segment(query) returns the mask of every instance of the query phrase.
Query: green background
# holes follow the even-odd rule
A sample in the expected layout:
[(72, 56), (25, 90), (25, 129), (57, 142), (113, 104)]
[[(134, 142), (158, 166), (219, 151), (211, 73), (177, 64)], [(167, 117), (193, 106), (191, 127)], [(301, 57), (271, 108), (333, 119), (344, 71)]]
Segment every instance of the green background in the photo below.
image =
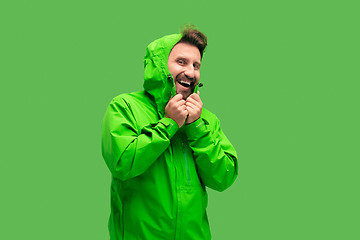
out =
[(239, 176), (233, 186), (221, 193), (209, 190), (208, 216), (214, 239), (274, 240), (311, 239), (360, 239), (359, 184), (359, 79), (359, 8), (355, 1), (220, 1), (213, 3), (206, 1), (34, 1), (5, 1), (0, 4), (1, 151), (0, 174), (1, 189), (0, 220), (0, 239), (108, 239), (107, 225), (110, 203), (110, 177), (100, 152), (101, 122), (109, 101), (118, 94), (142, 90), (143, 60), (146, 46), (152, 41), (164, 35), (178, 32), (183, 23), (195, 23), (208, 37), (208, 48), (204, 56), (200, 79), (205, 84), (200, 93), (205, 106), (219, 117), (224, 131), (237, 150), (239, 158)]

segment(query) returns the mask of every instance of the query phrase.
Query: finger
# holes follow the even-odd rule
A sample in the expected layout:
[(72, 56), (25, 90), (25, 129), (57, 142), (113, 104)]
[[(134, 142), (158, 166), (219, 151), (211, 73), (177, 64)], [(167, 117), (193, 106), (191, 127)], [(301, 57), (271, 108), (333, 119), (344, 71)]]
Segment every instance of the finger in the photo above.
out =
[(179, 107), (185, 105), (186, 101), (185, 103), (185, 100), (180, 100), (182, 101), (179, 101), (175, 103), (176, 107)]
[(198, 103), (197, 102), (194, 98), (189, 98), (191, 97), (187, 98), (186, 102)]
[(196, 114), (196, 110), (192, 108), (189, 106), (187, 108), (188, 115), (191, 116)]
[(187, 105), (183, 105), (178, 108), (180, 111), (183, 111), (187, 109), (186, 106)]
[(199, 109), (199, 107), (193, 103), (191, 102), (187, 102), (186, 105), (187, 107), (191, 107), (193, 109)]
[(190, 108), (190, 106), (187, 110), (189, 116), (195, 116), (196, 115), (196, 111), (193, 109)]
[(193, 114), (197, 114), (195, 113), (199, 112), (199, 108), (193, 104), (190, 103), (186, 105), (186, 109)]
[(178, 101), (182, 99), (183, 99), (183, 98), (182, 94), (176, 94), (173, 98), (174, 101)]
[(192, 98), (188, 98), (186, 102), (189, 103), (191, 103), (195, 105), (199, 108), (202, 108), (202, 103), (200, 99), (200, 101), (196, 101), (196, 100)]
[(197, 94), (200, 95), (200, 91), (197, 91)]
[(201, 101), (201, 99), (199, 95), (199, 94), (194, 93), (190, 95), (189, 98), (191, 98), (197, 101)]

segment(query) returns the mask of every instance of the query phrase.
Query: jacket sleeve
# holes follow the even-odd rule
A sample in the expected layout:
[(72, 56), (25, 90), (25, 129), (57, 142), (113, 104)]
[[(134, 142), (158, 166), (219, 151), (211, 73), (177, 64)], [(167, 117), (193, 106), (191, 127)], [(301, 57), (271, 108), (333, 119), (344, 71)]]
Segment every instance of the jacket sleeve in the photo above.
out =
[(170, 140), (179, 128), (176, 122), (169, 118), (161, 118), (158, 122), (150, 124), (139, 130), (137, 126), (136, 121), (129, 106), (125, 100), (116, 98), (117, 100), (113, 99), (108, 108), (105, 114), (102, 125), (102, 155), (109, 169), (113, 176), (122, 180), (126, 180), (137, 176), (145, 172), (167, 148), (170, 144)]
[(207, 186), (218, 191), (223, 191), (229, 187), (235, 180), (238, 174), (238, 168), (237, 155), (235, 150), (227, 138), (221, 130), (219, 121), (217, 117), (212, 126), (209, 122), (202, 118), (200, 118), (194, 122), (186, 126), (185, 129), (190, 148), (192, 149), (196, 165), (197, 165), (198, 173), (203, 183)]

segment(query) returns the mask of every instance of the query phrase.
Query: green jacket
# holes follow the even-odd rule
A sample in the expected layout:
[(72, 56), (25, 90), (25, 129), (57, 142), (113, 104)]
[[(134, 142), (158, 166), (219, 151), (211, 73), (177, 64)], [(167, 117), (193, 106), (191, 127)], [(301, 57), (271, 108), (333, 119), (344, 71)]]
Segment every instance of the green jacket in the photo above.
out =
[(207, 202), (207, 195), (205, 186), (221, 192), (231, 185), (237, 176), (237, 156), (235, 150), (222, 131), (217, 117), (206, 109), (202, 110), (201, 118), (194, 122), (179, 129), (177, 123), (169, 118), (164, 118), (164, 109), (175, 89), (174, 82), (167, 67), (167, 60), (172, 47), (180, 40), (180, 34), (166, 36), (151, 43), (147, 48), (144, 60), (145, 71), (144, 78), (144, 91), (120, 95), (114, 98), (109, 105), (103, 120), (102, 143), (102, 153), (105, 161), (112, 175), (111, 194), (111, 213), (109, 221), (110, 240), (159, 239), (173, 239), (192, 240), (211, 239), (209, 225), (206, 212)]

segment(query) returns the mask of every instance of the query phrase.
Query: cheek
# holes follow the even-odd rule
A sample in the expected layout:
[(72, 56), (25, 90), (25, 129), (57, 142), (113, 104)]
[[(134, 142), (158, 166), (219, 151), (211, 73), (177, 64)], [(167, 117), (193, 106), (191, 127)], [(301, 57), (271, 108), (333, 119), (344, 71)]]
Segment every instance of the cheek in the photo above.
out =
[(172, 65), (169, 61), (167, 65), (168, 65), (169, 72), (172, 74), (173, 70), (172, 71), (173, 67)]
[(170, 72), (174, 78), (178, 75), (180, 71), (178, 66), (175, 64), (168, 64), (168, 68)]

